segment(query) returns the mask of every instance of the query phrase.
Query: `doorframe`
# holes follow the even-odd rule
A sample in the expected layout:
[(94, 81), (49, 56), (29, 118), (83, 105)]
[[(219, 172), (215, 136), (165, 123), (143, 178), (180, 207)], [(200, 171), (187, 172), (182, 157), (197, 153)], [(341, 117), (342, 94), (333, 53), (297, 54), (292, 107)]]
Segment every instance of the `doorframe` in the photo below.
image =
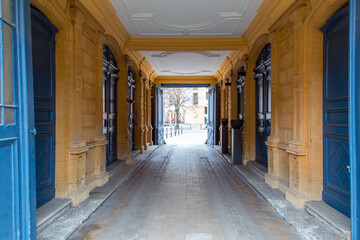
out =
[(360, 233), (360, 227), (359, 223), (360, 213), (360, 206), (356, 203), (360, 198), (360, 175), (358, 173), (360, 169), (359, 163), (360, 159), (360, 117), (360, 97), (358, 94), (360, 91), (360, 69), (356, 66), (360, 66), (360, 5), (358, 0), (350, 0), (350, 29), (349, 70), (349, 129), (352, 129), (349, 132), (350, 159), (351, 199), (351, 239), (357, 239)]
[(35, 129), (34, 114), (34, 109), (32, 67), (32, 46), (31, 13), (30, 0), (14, 0), (16, 21), (17, 26), (16, 30), (17, 36), (16, 35), (17, 63), (18, 67), (17, 71), (17, 75), (19, 86), (19, 121), (20, 125), (19, 148), (19, 179), (15, 179), (20, 183), (19, 199), (18, 197), (20, 207), (15, 214), (19, 216), (18, 223), (18, 227), (20, 234), (19, 239), (36, 239), (36, 176), (35, 153), (35, 136), (29, 133)]

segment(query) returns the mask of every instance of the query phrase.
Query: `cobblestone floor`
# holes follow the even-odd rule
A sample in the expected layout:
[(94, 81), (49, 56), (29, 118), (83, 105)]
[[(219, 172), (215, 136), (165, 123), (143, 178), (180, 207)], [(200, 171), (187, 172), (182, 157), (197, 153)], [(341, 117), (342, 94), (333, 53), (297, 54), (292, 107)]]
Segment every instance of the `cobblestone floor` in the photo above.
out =
[(215, 240), (219, 239), (230, 240), (252, 239), (256, 240), (269, 239), (300, 239), (296, 232), (251, 188), (232, 166), (227, 163), (213, 150), (204, 145), (168, 146), (162, 147), (131, 175), (97, 211), (82, 226), (70, 239), (104, 239), (169, 240)]

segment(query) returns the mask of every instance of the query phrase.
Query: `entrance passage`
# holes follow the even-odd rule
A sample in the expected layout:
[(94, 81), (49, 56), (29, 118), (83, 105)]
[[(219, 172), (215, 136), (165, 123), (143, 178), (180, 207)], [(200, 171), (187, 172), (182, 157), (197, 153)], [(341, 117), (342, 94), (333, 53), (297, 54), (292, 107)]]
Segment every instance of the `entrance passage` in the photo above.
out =
[(107, 156), (106, 160), (107, 165), (108, 165), (117, 160), (117, 91), (117, 83), (118, 79), (117, 73), (119, 72), (115, 58), (108, 47), (104, 45), (103, 50), (103, 110), (104, 108), (103, 117), (103, 133), (105, 134), (108, 141), (107, 150)]
[(35, 9), (31, 9), (32, 41), (33, 63), (34, 104), (35, 118), (35, 126), (37, 133), (35, 138), (36, 158), (36, 186), (37, 208), (55, 197), (55, 34), (57, 31), (44, 15)]
[[(162, 131), (159, 137), (163, 137), (166, 144), (177, 145), (209, 144), (212, 147), (215, 143), (216, 119), (215, 120), (216, 112), (216, 86), (208, 88), (203, 85), (184, 85), (180, 84), (177, 86), (172, 85), (168, 86), (166, 85), (158, 90), (160, 99), (160, 90), (163, 95), (163, 119), (161, 119), (163, 123)], [(159, 119), (161, 114), (159, 111)]]
[(350, 190), (349, 145), (348, 110), (348, 98), (349, 94), (348, 90), (349, 42), (349, 7), (347, 6), (337, 12), (327, 23), (322, 30), (324, 33), (324, 78), (323, 91), (324, 123), (323, 128), (324, 150), (324, 177), (323, 200), (331, 206), (350, 217)]
[(254, 70), (255, 74), (256, 86), (256, 161), (266, 167), (268, 166), (267, 147), (265, 143), (268, 137), (271, 133), (271, 48), (270, 44), (266, 45), (260, 54), (256, 63), (256, 67)]
[(130, 176), (98, 210), (91, 216), (71, 239), (163, 239), (222, 239), (227, 240), (250, 239), (300, 239), (294, 231), (276, 212), (272, 207), (256, 193), (233, 167), (224, 161), (215, 150), (204, 145), (194, 146), (166, 146), (159, 149), (142, 165), (133, 172)]

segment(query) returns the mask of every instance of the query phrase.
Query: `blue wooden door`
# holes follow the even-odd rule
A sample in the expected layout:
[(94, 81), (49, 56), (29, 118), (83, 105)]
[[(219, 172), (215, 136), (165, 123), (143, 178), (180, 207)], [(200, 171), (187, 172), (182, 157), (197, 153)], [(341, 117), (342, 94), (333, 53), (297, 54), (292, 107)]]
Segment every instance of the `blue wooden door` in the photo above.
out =
[(256, 67), (254, 70), (255, 74), (256, 86), (256, 161), (263, 165), (267, 167), (268, 162), (267, 157), (267, 147), (265, 143), (268, 137), (271, 133), (271, 48), (270, 44), (266, 45), (260, 54), (256, 63)]
[(349, 157), (348, 99), (349, 55), (349, 6), (345, 6), (332, 16), (322, 29), (324, 33), (324, 72), (323, 95), (323, 104), (324, 122), (323, 126), (324, 156), (324, 177), (323, 200), (330, 205), (346, 215), (350, 217), (350, 188)]
[(216, 132), (215, 134), (216, 128), (216, 89), (217, 91), (216, 85), (212, 86), (213, 87), (208, 88), (208, 112), (207, 131), (207, 144), (212, 147), (214, 147), (215, 143), (215, 138)]
[(55, 197), (55, 70), (55, 36), (56, 30), (43, 14), (35, 9), (32, 9), (31, 17), (32, 33), (33, 61), (34, 102), (35, 118), (35, 127), (37, 131), (35, 143), (36, 153), (36, 175), (37, 203), (38, 207)]
[(118, 79), (119, 79), (117, 75), (119, 71), (117, 67), (117, 63), (114, 56), (110, 50), (108, 46), (103, 46), (103, 133), (105, 134), (108, 141), (106, 152), (106, 164), (108, 165), (112, 163), (117, 160), (117, 83)]
[(34, 137), (29, 133), (34, 133), (33, 128), (32, 99), (32, 87), (31, 66), (31, 46), (27, 43), (31, 43), (30, 32), (30, 4), (28, 0), (0, 0), (0, 179), (1, 183), (0, 190), (0, 239), (26, 239), (35, 238), (35, 228), (36, 224), (35, 205), (35, 188), (33, 143)]

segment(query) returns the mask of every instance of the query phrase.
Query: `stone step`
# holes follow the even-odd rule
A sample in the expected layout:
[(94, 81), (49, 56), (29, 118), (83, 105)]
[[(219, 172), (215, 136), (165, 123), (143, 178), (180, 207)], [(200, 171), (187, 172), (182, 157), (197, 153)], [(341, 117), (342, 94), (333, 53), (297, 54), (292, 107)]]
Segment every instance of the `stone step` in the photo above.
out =
[(350, 218), (342, 214), (335, 209), (328, 205), (322, 201), (306, 201), (305, 204), (306, 211), (325, 227), (335, 235), (341, 239), (350, 239), (351, 230), (350, 225)]
[(68, 210), (70, 209), (72, 201), (70, 199), (62, 198), (54, 198), (40, 207), (36, 209), (37, 231), (39, 231), (53, 222), (61, 216)]
[(124, 160), (117, 160), (106, 167), (106, 172), (109, 174), (109, 178), (110, 177), (115, 173), (121, 168), (125, 166), (126, 165), (126, 161)]
[(267, 174), (268, 170), (265, 166), (262, 165), (255, 161), (248, 161), (247, 165), (249, 168), (251, 170), (257, 174), (257, 175), (263, 179), (264, 179), (266, 174)]

